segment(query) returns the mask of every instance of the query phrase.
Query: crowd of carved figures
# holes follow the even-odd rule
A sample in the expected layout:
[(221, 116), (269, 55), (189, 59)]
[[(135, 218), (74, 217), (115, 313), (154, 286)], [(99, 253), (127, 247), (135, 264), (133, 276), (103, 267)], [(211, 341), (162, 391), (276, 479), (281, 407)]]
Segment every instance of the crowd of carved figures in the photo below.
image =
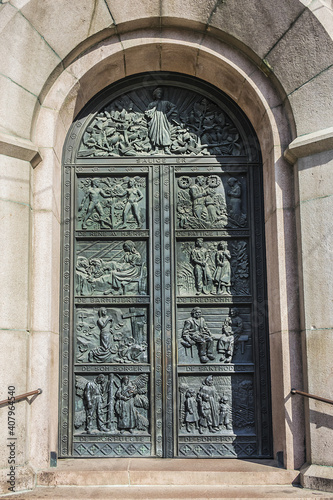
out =
[(101, 307), (96, 315), (95, 309), (79, 309), (77, 313), (76, 328), (76, 361), (80, 363), (130, 363), (147, 362), (148, 351), (147, 353), (147, 315), (145, 310), (133, 307), (127, 309), (109, 308)]
[(134, 229), (143, 227), (145, 220), (145, 179), (137, 176), (132, 178), (126, 177), (121, 178), (113, 177), (85, 178), (81, 180), (79, 191), (81, 195), (78, 210), (78, 220), (81, 225), (82, 229), (92, 228), (117, 229), (127, 228)]
[(185, 377), (181, 380), (179, 387), (180, 399), (180, 429), (181, 433), (187, 432), (193, 434), (214, 433), (232, 433), (236, 430), (248, 427), (252, 427), (254, 422), (253, 391), (252, 381), (248, 379), (242, 378), (238, 381), (238, 387), (233, 389), (230, 385), (230, 380), (226, 383), (226, 379), (220, 376), (215, 377), (209, 375), (203, 380), (190, 380)]
[(148, 388), (148, 374), (143, 374), (136, 376), (124, 375), (120, 376), (113, 374), (99, 374), (95, 378), (91, 377), (90, 379), (76, 375), (76, 393), (78, 397), (76, 403), (75, 421), (74, 422), (75, 428), (83, 430), (89, 434), (98, 432), (109, 433), (118, 432), (122, 434), (126, 432), (131, 434), (136, 431), (147, 432), (149, 425), (148, 413), (149, 405), (149, 400), (147, 396)]
[(184, 322), (181, 333), (180, 345), (185, 349), (185, 355), (190, 354), (193, 358), (193, 348), (197, 349), (199, 359), (201, 364), (205, 364), (210, 361), (219, 362), (226, 364), (232, 363), (235, 352), (240, 346), (242, 355), (244, 354), (245, 344), (249, 339), (249, 335), (243, 333), (243, 321), (240, 316), (237, 308), (231, 308), (229, 314), (224, 320), (222, 324), (221, 331), (218, 335), (213, 335), (209, 329), (204, 318), (200, 307), (196, 307), (192, 309), (190, 316)]
[(236, 177), (227, 177), (226, 186), (223, 185), (220, 175), (199, 175), (195, 177), (184, 176), (178, 177), (177, 211), (178, 227), (184, 229), (221, 229), (227, 227), (242, 227), (246, 226), (247, 222), (246, 214), (243, 208), (242, 191), (242, 184)]
[(191, 156), (208, 155), (239, 156), (242, 152), (242, 141), (236, 128), (228, 116), (213, 102), (196, 94), (180, 89), (164, 89), (160, 87), (154, 89), (138, 91), (124, 95), (115, 100), (98, 113), (86, 130), (83, 136), (78, 155), (80, 157), (158, 155), (187, 155)]

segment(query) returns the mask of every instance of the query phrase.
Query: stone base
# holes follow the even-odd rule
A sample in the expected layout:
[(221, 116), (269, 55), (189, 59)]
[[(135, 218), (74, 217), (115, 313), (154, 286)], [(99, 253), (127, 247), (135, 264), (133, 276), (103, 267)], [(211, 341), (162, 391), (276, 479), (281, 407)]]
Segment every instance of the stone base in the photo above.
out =
[(313, 464), (311, 465), (305, 465), (301, 468), (300, 475), (300, 479), (301, 483), (304, 488), (309, 488), (316, 489), (327, 492), (333, 492), (333, 467), (317, 465)]
[(111, 487), (105, 486), (94, 487), (88, 486), (72, 486), (38, 487), (34, 490), (30, 492), (21, 493), (10, 496), (10, 499), (28, 500), (31, 499), (37, 500), (46, 499), (54, 500), (58, 499), (67, 500), (99, 499), (108, 500), (202, 500), (241, 499), (254, 500), (260, 498), (266, 498), (282, 500), (288, 498), (299, 499), (308, 498), (325, 500), (333, 497), (329, 494), (296, 487), (283, 485), (277, 486), (229, 486), (211, 485), (205, 486), (201, 485), (175, 486), (166, 485), (164, 486), (115, 486)]

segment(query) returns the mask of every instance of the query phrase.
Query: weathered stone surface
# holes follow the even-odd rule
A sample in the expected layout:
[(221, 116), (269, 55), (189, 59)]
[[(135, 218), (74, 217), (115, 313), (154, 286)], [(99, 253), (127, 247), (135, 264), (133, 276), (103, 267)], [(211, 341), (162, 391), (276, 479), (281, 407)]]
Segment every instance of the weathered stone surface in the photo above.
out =
[(29, 383), (34, 389), (41, 388), (43, 393), (37, 397), (33, 403), (29, 408), (29, 420), (33, 429), (38, 429), (38, 432), (32, 432), (27, 438), (29, 449), (29, 455), (30, 464), (35, 468), (48, 467), (50, 459), (50, 451), (57, 451), (58, 421), (58, 385), (59, 359), (57, 355), (59, 348), (59, 338), (58, 334), (45, 331), (32, 331), (30, 336), (29, 353), (30, 370)]
[[(11, 330), (0, 330), (0, 368), (1, 390), (1, 399), (6, 399), (8, 396), (8, 386), (15, 386), (15, 395), (19, 395), (23, 393), (27, 392), (27, 356), (29, 336), (28, 331), (9, 329)], [(14, 453), (16, 460), (16, 465), (23, 465), (27, 459), (25, 442), (26, 438), (26, 425), (27, 409), (28, 403), (25, 401), (15, 403), (14, 413), (9, 413), (9, 406), (2, 406), (0, 414), (0, 424), (2, 430), (0, 434), (0, 467), (9, 470), (8, 459), (10, 454), (10, 450), (7, 446), (9, 442), (8, 440), (11, 436), (8, 428), (9, 423), (14, 422), (14, 427), (15, 447)], [(8, 354), (8, 347), (10, 345), (11, 355)]]
[[(307, 351), (307, 355), (308, 371), (306, 379), (308, 393), (333, 400), (333, 395), (331, 366), (331, 362), (333, 355), (333, 344), (332, 339), (333, 333), (333, 329), (327, 328), (313, 328), (304, 332), (305, 344)], [(325, 403), (314, 400), (308, 400), (305, 404), (310, 424), (309, 437), (307, 444), (307, 462), (315, 464), (329, 466), (333, 463), (333, 447), (332, 434), (333, 410), (332, 406)]]
[(315, 330), (324, 328), (332, 328), (333, 322), (333, 311), (331, 300), (333, 295), (332, 262), (333, 234), (331, 228), (330, 221), (332, 221), (333, 213), (332, 195), (328, 195), (321, 198), (309, 199), (301, 202), (300, 209), (301, 239), (301, 253), (300, 257), (303, 271), (303, 287), (305, 315), (304, 320), (306, 329)]
[(252, 49), (260, 58), (264, 58), (268, 52), (284, 33), (288, 30), (290, 26), (300, 14), (305, 7), (299, 2), (284, 0), (280, 1), (277, 10), (275, 0), (249, 0), (245, 5), (240, 2), (220, 2), (217, 7), (209, 23), (211, 27), (224, 31), (233, 36)]
[(180, 26), (189, 21), (192, 23), (197, 23), (203, 27), (208, 21), (214, 9), (216, 3), (215, 0), (205, 0), (201, 2), (197, 2), (196, 0), (191, 0), (185, 3), (175, 1), (167, 1), (163, 0), (161, 3), (161, 9), (162, 21), (165, 25), (168, 21), (168, 18), (172, 18), (173, 23), (178, 21)]
[(151, 25), (160, 24), (159, 17), (161, 14), (161, 8), (160, 3), (155, 0), (138, 0), (135, 4), (130, 0), (105, 0), (108, 6), (112, 17), (116, 25), (131, 22), (137, 23), (141, 26), (143, 20), (148, 20)]
[(306, 9), (303, 14), (299, 17), (290, 29), (269, 53), (266, 57), (276, 76), (281, 82), (287, 94), (292, 92), (333, 64), (333, 41), (329, 41), (325, 30), (315, 17)]
[(59, 222), (55, 216), (51, 211), (42, 210), (40, 211), (35, 211), (33, 221), (33, 242), (34, 264), (32, 276), (32, 285), (31, 289), (33, 305), (32, 316), (32, 325), (34, 330), (59, 332), (59, 318), (58, 307), (60, 264), (58, 258), (58, 248), (60, 248), (60, 228)]
[(332, 126), (333, 102), (332, 98), (333, 84), (333, 66), (320, 74), (293, 92), (288, 98), (294, 114), (297, 130), (297, 135), (299, 136), (317, 131)]
[(12, 134), (26, 139), (30, 139), (31, 120), (37, 100), (36, 96), (21, 87), (13, 82), (7, 77), (0, 75), (0, 85), (1, 89), (0, 98), (0, 131), (4, 133)]
[(51, 47), (60, 58), (63, 58), (81, 42), (98, 31), (111, 26), (113, 22), (108, 9), (104, 1), (100, 0), (95, 1), (91, 0), (87, 0), (68, 2), (65, 0), (60, 0), (56, 2), (46, 0), (41, 3), (37, 0), (32, 0), (21, 8), (22, 13)]
[[(1, 253), (1, 266), (0, 277), (3, 289), (7, 291), (1, 294), (1, 327), (7, 329), (28, 329), (29, 270), (30, 243), (29, 241), (30, 225), (30, 205), (26, 202), (15, 201), (9, 200), (0, 200), (1, 217), (0, 226), (0, 231), (3, 239), (6, 243), (3, 247)], [(25, 188), (29, 193), (29, 184)]]
[(305, 488), (310, 488), (317, 489), (328, 492), (333, 492), (333, 468), (329, 467), (312, 464), (312, 465), (306, 464), (302, 467), (300, 477), (302, 486)]
[(285, 158), (292, 164), (296, 162), (298, 158), (302, 158), (317, 154), (318, 153), (329, 151), (333, 149), (333, 126), (325, 129), (298, 137), (290, 143), (284, 153)]
[[(1, 73), (9, 78), (33, 94), (38, 95), (50, 74), (53, 70), (60, 62), (60, 58), (45, 41), (42, 37), (27, 20), (18, 12), (0, 33), (0, 57)], [(8, 46), (12, 48), (8, 52)]]

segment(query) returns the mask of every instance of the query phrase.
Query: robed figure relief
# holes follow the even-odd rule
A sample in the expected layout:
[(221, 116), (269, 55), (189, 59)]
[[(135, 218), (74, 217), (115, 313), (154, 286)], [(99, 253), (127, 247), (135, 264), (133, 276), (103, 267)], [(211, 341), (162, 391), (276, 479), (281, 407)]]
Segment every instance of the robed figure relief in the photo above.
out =
[(159, 87), (154, 90), (153, 95), (154, 101), (149, 104), (145, 114), (148, 121), (148, 132), (149, 138), (153, 146), (154, 151), (158, 153), (161, 148), (166, 154), (171, 154), (170, 147), (172, 142), (171, 137), (171, 129), (170, 120), (173, 115), (177, 115), (176, 106), (169, 101), (163, 99), (163, 89)]

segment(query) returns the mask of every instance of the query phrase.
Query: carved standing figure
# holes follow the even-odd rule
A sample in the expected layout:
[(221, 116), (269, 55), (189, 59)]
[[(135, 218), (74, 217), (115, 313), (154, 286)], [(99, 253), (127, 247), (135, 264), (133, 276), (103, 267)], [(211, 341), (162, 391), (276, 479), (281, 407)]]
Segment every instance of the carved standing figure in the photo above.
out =
[(231, 267), (230, 263), (231, 255), (227, 247), (227, 242), (219, 242), (217, 249), (215, 257), (216, 269), (213, 278), (214, 283), (217, 287), (217, 294), (230, 294), (231, 282)]
[(203, 245), (203, 238), (198, 238), (195, 242), (195, 248), (191, 252), (191, 257), (190, 255), (191, 262), (194, 267), (195, 287), (196, 285), (197, 295), (203, 293), (208, 293), (208, 291), (212, 285), (212, 275), (208, 263), (208, 250)]
[(207, 188), (205, 184), (205, 176), (199, 176), (195, 178), (195, 183), (189, 189), (190, 196), (192, 201), (192, 205), (193, 215), (199, 219), (207, 214), (207, 210), (205, 204), (206, 196), (208, 195)]
[(103, 208), (101, 204), (100, 196), (105, 197), (103, 198), (108, 198), (109, 196), (103, 189), (99, 187), (97, 179), (91, 179), (91, 186), (87, 190), (82, 201), (80, 206), (78, 210), (80, 214), (83, 210), (87, 199), (89, 200), (89, 203), (82, 221), (82, 229), (87, 229), (87, 223), (88, 219), (92, 216), (94, 211), (98, 213), (102, 221), (106, 222), (105, 219), (105, 214)]
[(141, 227), (141, 222), (139, 212), (138, 204), (143, 198), (143, 194), (136, 186), (135, 182), (132, 178), (128, 183), (128, 189), (126, 190), (127, 200), (124, 209), (123, 220), (125, 227), (130, 213), (131, 211), (137, 223), (139, 228)]
[(194, 428), (198, 429), (199, 416), (198, 413), (196, 395), (195, 391), (192, 389), (188, 389), (185, 395), (185, 418), (186, 428), (187, 432), (191, 432), (191, 428), (194, 424)]
[(106, 308), (101, 307), (98, 312), (99, 319), (97, 321), (97, 325), (100, 330), (100, 346), (90, 351), (88, 355), (88, 362), (111, 362), (111, 355), (116, 353), (116, 349), (112, 347), (112, 332), (111, 328), (113, 320), (111, 316), (108, 316)]
[(201, 309), (198, 307), (194, 307), (191, 312), (191, 317), (185, 320), (182, 332), (182, 339), (181, 343), (184, 347), (189, 348), (196, 344), (201, 363), (206, 363), (210, 360), (214, 360), (213, 350), (214, 342), (212, 335), (206, 325), (204, 318), (201, 317)]
[(157, 152), (161, 146), (166, 154), (171, 154), (170, 147), (172, 142), (171, 137), (171, 130), (169, 118), (174, 114), (176, 114), (176, 106), (169, 101), (163, 100), (163, 89), (159, 87), (154, 90), (153, 95), (154, 101), (149, 104), (145, 114), (148, 120), (148, 135), (155, 152)]
[(232, 430), (232, 425), (230, 419), (230, 409), (229, 400), (227, 397), (223, 396), (220, 400), (220, 404), (219, 408), (220, 410), (219, 423), (222, 427), (222, 429), (224, 425), (227, 430)]
[(227, 192), (227, 194), (229, 198), (229, 202), (230, 214), (236, 216), (241, 216), (241, 185), (239, 181), (235, 178), (234, 177), (230, 177), (227, 182), (230, 187), (230, 188)]
[(203, 382), (198, 394), (199, 412), (200, 419), (199, 422), (199, 432), (202, 434), (205, 428), (209, 427), (208, 428), (210, 432), (217, 432), (219, 429), (219, 398), (217, 390), (214, 385), (212, 375), (208, 375)]
[(132, 433), (134, 428), (136, 427), (136, 415), (134, 403), (134, 399), (137, 393), (136, 386), (129, 381), (129, 378), (126, 374), (121, 381), (121, 385), (118, 389), (115, 395), (115, 411), (117, 416), (118, 424), (118, 428), (122, 434), (126, 430)]
[(104, 413), (104, 409), (107, 404), (108, 382), (104, 374), (99, 374), (93, 381), (89, 381), (85, 387), (83, 396), (86, 412), (86, 430), (89, 435), (92, 431), (92, 422), (95, 415), (96, 417), (96, 421), (98, 430), (105, 432), (109, 431), (105, 426), (103, 415)]

